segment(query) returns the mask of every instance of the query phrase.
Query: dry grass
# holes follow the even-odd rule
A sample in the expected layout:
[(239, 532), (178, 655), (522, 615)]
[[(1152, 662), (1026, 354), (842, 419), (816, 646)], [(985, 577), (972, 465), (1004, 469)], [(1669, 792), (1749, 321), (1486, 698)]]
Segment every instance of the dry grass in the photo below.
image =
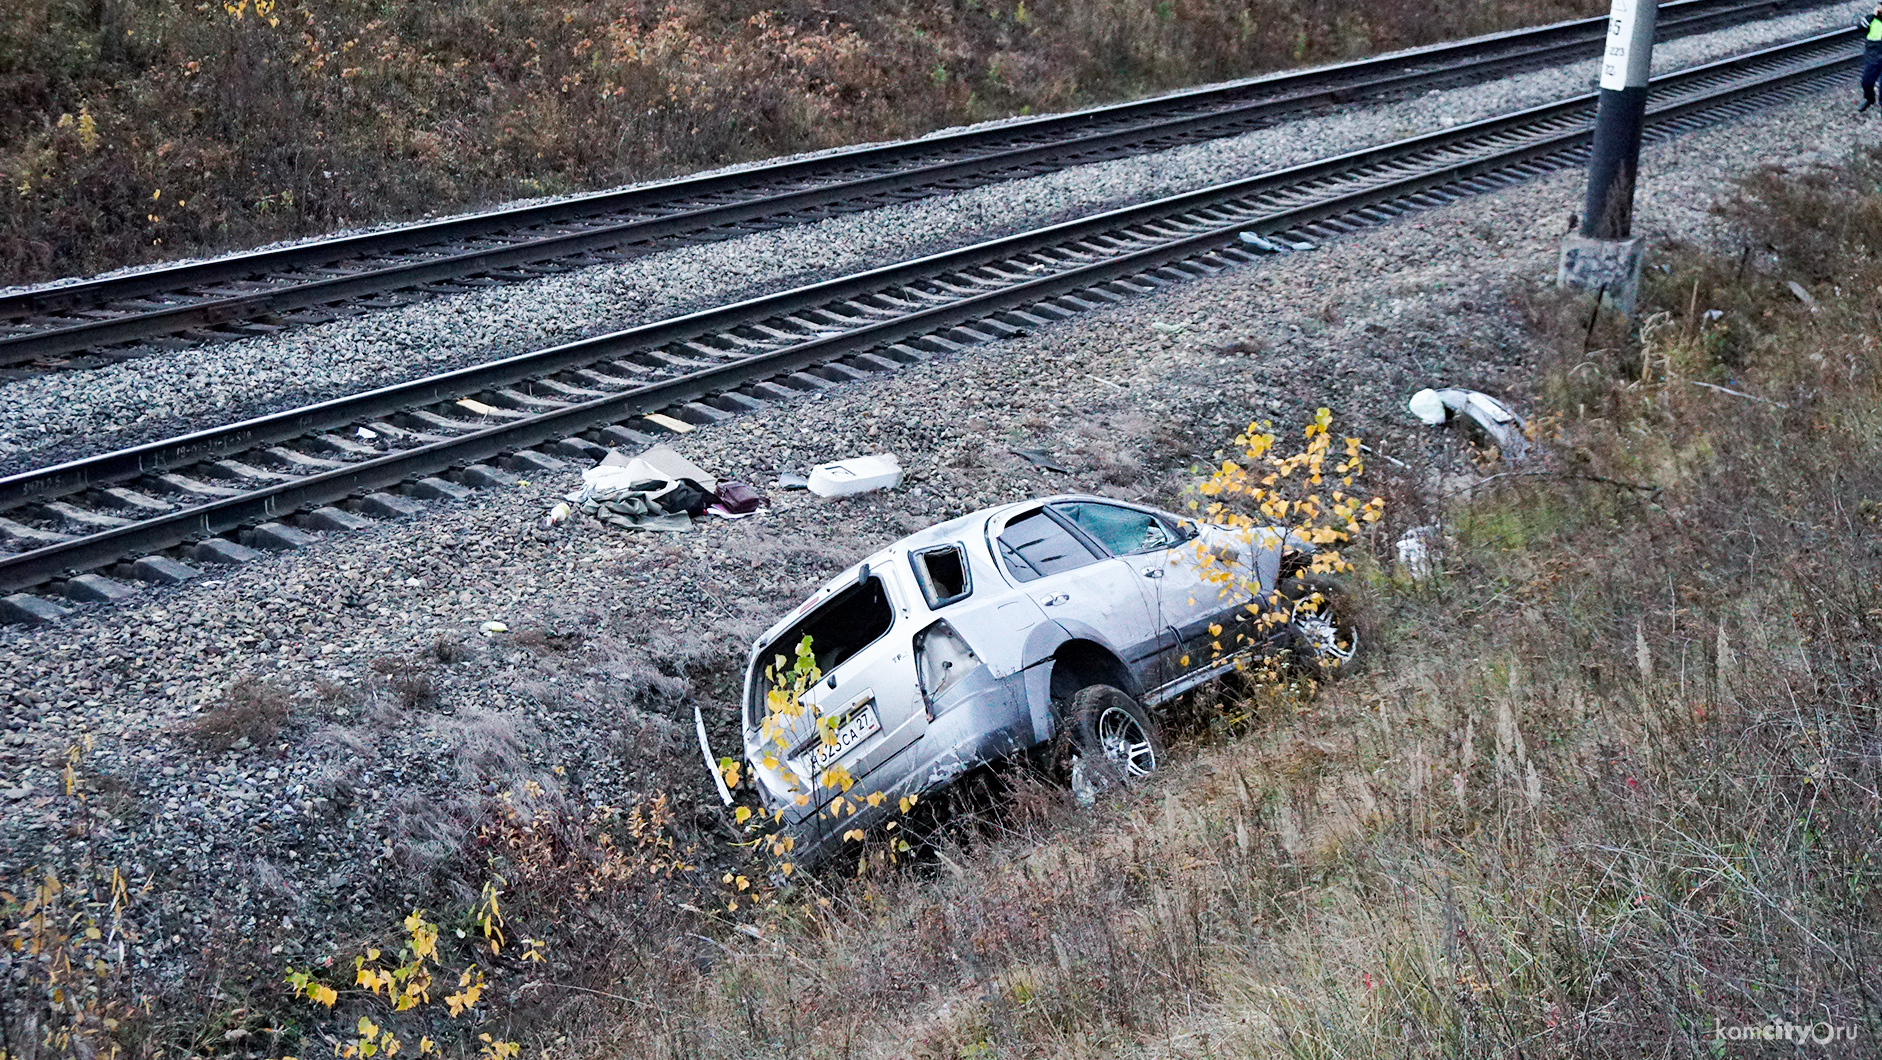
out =
[[(1714, 1029), (1786, 1020), (1851, 1028), (1856, 1035), (1810, 1055), (1863, 1056), (1882, 1028), (1875, 854), (1882, 784), (1882, 557), (1873, 546), (1882, 514), (1882, 419), (1871, 302), (1882, 278), (1874, 157), (1806, 180), (1757, 180), (1725, 210), (1756, 254), (1675, 248), (1655, 275), (1644, 339), (1603, 320), (1586, 349), (1586, 305), (1542, 291), (1527, 308), (1559, 359), (1536, 381), (1553, 435), (1549, 468), (1396, 518), (1444, 526), (1440, 573), (1416, 583), (1397, 570), (1374, 571), (1376, 652), (1365, 669), (1308, 703), (1271, 695), (1245, 709), (1239, 737), (1207, 739), (1191, 764), (1091, 816), (1059, 809), (1010, 816), (970, 851), (943, 850), (927, 872), (874, 872), (770, 906), (743, 936), (721, 924), (712, 967), (666, 971), (623, 992), (662, 999), (662, 1008), (621, 1007), (591, 1045), (597, 1054), (678, 1058), (752, 1056), (1711, 1056), (1750, 1045), (1714, 1042)], [(1814, 313), (1788, 289), (1791, 280), (1816, 284)]]
[[(403, 867), (444, 908), (464, 909), (484, 882), (501, 877), (512, 936), (545, 939), (548, 966), (490, 965), (514, 986), (479, 1016), (525, 1052), (676, 1060), (746, 1057), (1702, 1057), (1779, 1054), (1714, 1038), (1714, 1029), (1783, 1020), (1848, 1028), (1857, 1036), (1801, 1055), (1865, 1057), (1882, 1029), (1882, 894), (1875, 889), (1882, 778), (1882, 379), (1871, 303), (1882, 282), (1882, 211), (1873, 210), (1882, 156), (1808, 179), (1755, 181), (1725, 209), (1745, 246), (1665, 251), (1644, 302), (1653, 314), (1637, 333), (1603, 320), (1589, 334), (1586, 304), (1539, 291), (1524, 306), (1554, 357), (1534, 381), (1546, 461), (1441, 504), (1399, 489), (1398, 525), (1440, 524), (1435, 574), (1371, 569), (1370, 662), (1310, 700), (1269, 688), (1197, 714), (1185, 763), (1088, 811), (1023, 777), (970, 828), (954, 828), (915, 866), (875, 863), (753, 905), (754, 864), (729, 863), (708, 830), (713, 810), (661, 802), (611, 809), (559, 777), (501, 792), (489, 782), (519, 774), (525, 733), (493, 714), (439, 721), (466, 798), (398, 807)], [(622, 707), (712, 678), (712, 658), (685, 645), (647, 643), (643, 655), (595, 658), (603, 672), (643, 678)], [(642, 747), (662, 770), (684, 768), (690, 734), (677, 730)], [(269, 1025), (309, 1032), (325, 1014), (290, 1009)], [(330, 1028), (377, 1009), (349, 995)], [(289, 1035), (275, 1051), (323, 1051)], [(236, 1051), (195, 1034), (191, 1049)], [(1787, 284), (1811, 284), (1814, 312)]]
[(225, 750), (244, 740), (250, 745), (259, 746), (272, 740), (289, 716), (290, 697), (279, 688), (252, 674), (247, 674), (231, 683), (215, 705), (183, 726), (183, 731), (211, 752)]
[(665, 5), (574, 0), (539, 5), (480, 0), (448, 5), (332, 0), (252, 0), (180, 5), (18, 0), (0, 23), (0, 285), (93, 270), (505, 198), (603, 187), (784, 153), (915, 134), (944, 125), (1079, 104), (1600, 11), (1595, 0), (1508, 0), (1344, 6), (1321, 0), (993, 0), (963, 4), (694, 0)]

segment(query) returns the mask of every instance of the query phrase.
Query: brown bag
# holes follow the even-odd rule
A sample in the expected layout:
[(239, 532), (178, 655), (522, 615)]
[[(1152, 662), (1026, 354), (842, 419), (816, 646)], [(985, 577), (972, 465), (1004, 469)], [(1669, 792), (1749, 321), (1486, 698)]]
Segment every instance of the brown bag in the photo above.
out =
[(726, 481), (720, 483), (715, 495), (719, 505), (728, 512), (735, 515), (747, 514), (767, 503), (765, 495), (750, 485), (734, 481)]

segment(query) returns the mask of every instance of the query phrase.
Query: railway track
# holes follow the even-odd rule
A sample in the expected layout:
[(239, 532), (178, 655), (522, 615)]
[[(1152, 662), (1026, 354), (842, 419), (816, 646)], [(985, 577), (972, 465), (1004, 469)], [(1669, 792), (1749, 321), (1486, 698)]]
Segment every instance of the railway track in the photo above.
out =
[[(990, 341), (1101, 305), (1539, 176), (1583, 161), (1597, 97), (1593, 94), (739, 303), (198, 433), (0, 479), (0, 539), (15, 551), (0, 556), (1, 618), (52, 619), (62, 610), (42, 593), (100, 601), (132, 590), (93, 571), (160, 582), (191, 577), (194, 564), (246, 561), (256, 548), (295, 548), (311, 530), (343, 530), (417, 511), (420, 501), (510, 481), (510, 471), (553, 471), (617, 444), (644, 444), (666, 434), (665, 422), (711, 423), (807, 391), (888, 371), (967, 344)], [(1843, 30), (1654, 79), (1647, 136), (1658, 141), (1816, 90), (1857, 61), (1853, 30)]]
[[(1490, 77), (1596, 55), (1606, 35), (1606, 19), (1596, 18), (1491, 36), (1395, 56), (1259, 79), (1070, 115), (766, 166), (741, 173), (681, 180), (650, 187), (383, 231), (0, 297), (0, 368), (14, 373), (86, 366), (167, 347), (265, 334), (405, 302), (625, 259), (691, 243), (793, 224), (1201, 140), (1240, 134), (1314, 107)], [(1666, 39), (1822, 5), (1822, 0), (1683, 0), (1662, 7), (1659, 37)]]

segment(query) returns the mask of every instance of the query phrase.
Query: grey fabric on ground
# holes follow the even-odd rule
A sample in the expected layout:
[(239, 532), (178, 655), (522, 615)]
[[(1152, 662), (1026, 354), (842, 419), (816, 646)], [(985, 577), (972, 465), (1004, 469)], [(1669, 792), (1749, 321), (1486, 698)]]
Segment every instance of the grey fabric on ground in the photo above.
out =
[(694, 491), (682, 488), (682, 480), (692, 480), (709, 492), (716, 487), (716, 478), (667, 447), (655, 446), (632, 458), (613, 450), (603, 461), (583, 474), (584, 487), (567, 497), (585, 513), (603, 522), (624, 529), (682, 532), (693, 529), (693, 519), (680, 503), (681, 495), (698, 496)]

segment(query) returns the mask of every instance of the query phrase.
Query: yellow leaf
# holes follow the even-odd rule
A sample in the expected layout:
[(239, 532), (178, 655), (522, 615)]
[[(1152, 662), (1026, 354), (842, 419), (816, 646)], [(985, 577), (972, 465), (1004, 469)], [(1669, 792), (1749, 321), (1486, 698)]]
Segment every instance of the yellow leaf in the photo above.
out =
[(748, 820), (752, 815), (751, 809), (744, 806), (736, 807), (734, 814), (735, 822), (741, 824)]
[(843, 834), (843, 840), (849, 840), (862, 841), (864, 838), (864, 832), (860, 829), (850, 829)]
[(330, 1008), (337, 1002), (337, 990), (325, 984), (314, 984), (310, 989), (309, 995), (311, 1000)]
[(870, 807), (878, 807), (886, 800), (886, 796), (880, 792), (875, 792), (867, 796), (867, 801)]

